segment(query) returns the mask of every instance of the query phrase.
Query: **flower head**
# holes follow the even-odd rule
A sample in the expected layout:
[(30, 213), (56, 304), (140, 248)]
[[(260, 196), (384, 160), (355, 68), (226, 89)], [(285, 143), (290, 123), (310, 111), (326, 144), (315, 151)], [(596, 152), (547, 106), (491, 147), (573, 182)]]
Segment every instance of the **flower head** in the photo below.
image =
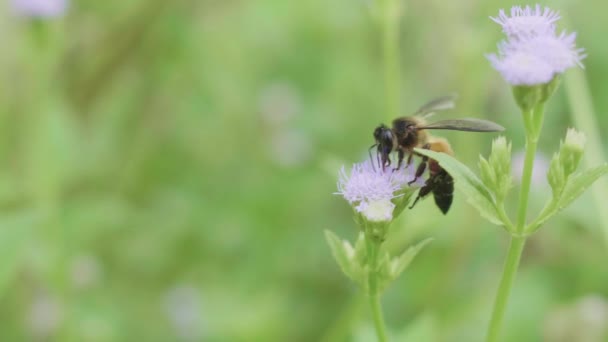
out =
[(510, 85), (535, 85), (548, 83), (554, 76), (554, 69), (541, 58), (532, 54), (521, 51), (513, 51), (506, 54), (499, 53), (499, 55), (493, 54), (486, 55), (493, 66)]
[(62, 16), (66, 11), (68, 4), (68, 0), (12, 0), (12, 6), (15, 13), (21, 16), (37, 18), (52, 18)]
[(494, 21), (502, 26), (503, 32), (510, 37), (527, 37), (537, 35), (542, 35), (555, 32), (555, 22), (561, 18), (557, 11), (553, 11), (546, 6), (543, 10), (538, 3), (534, 8), (527, 6), (524, 8), (517, 6), (512, 7), (511, 12), (511, 17), (507, 16), (503, 9), (500, 10), (498, 17), (489, 17)]
[(371, 161), (368, 160), (362, 163), (354, 164), (349, 176), (344, 167), (340, 171), (337, 194), (342, 195), (357, 211), (365, 216), (369, 221), (388, 221), (392, 220), (392, 213), (395, 206), (390, 200), (399, 196), (398, 192), (406, 186), (408, 181), (413, 178), (413, 174), (414, 170), (413, 165), (405, 169), (401, 169), (393, 171), (390, 167), (385, 170), (374, 167)]
[(513, 7), (510, 18), (505, 15), (504, 10), (500, 11), (499, 18), (491, 18), (503, 26), (503, 30), (507, 35), (508, 39), (498, 44), (498, 54), (492, 54), (486, 55), (493, 67), (498, 71), (509, 84), (516, 86), (532, 86), (549, 83), (555, 76), (564, 72), (569, 68), (576, 66), (584, 67), (581, 62), (586, 56), (583, 49), (577, 49), (575, 44), (576, 34), (563, 32), (559, 36), (555, 32), (555, 23), (559, 18), (558, 13), (546, 8), (542, 10), (539, 4), (534, 9), (527, 7), (523, 9), (519, 7)]

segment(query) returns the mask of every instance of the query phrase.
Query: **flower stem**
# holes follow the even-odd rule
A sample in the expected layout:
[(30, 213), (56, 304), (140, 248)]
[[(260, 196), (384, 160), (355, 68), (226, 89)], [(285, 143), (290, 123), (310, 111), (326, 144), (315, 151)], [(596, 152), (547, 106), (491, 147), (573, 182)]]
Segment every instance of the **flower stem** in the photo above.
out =
[(401, 10), (401, 0), (385, 0), (382, 15), (382, 23), (384, 70), (387, 113), (390, 120), (398, 116), (400, 112), (400, 89), (401, 85), (400, 74), (400, 64), (399, 33)]
[(520, 193), (517, 219), (516, 228), (517, 233), (522, 233), (524, 228), (526, 219), (530, 187), (534, 163), (535, 156), (537, 145), (537, 141), (533, 141), (528, 138), (526, 144), (526, 149), (524, 167), (522, 178), (522, 183)]
[(379, 290), (377, 285), (378, 269), (378, 257), (381, 242), (376, 241), (372, 238), (368, 236), (367, 239), (367, 249), (368, 253), (370, 270), (369, 275), (369, 290), (368, 294), (370, 301), (370, 307), (371, 309), (377, 336), (379, 342), (383, 342), (387, 341), (386, 334), (386, 330), (381, 307)]
[(374, 323), (375, 324), (377, 337), (379, 342), (383, 342), (387, 341), (386, 334), (386, 330), (383, 317), (381, 305), (380, 300), (380, 296), (377, 294), (373, 295), (370, 295), (370, 301)]
[(538, 104), (532, 112), (523, 112), (526, 129), (526, 150), (524, 166), (522, 174), (522, 183), (520, 193), (517, 220), (515, 230), (512, 234), (506, 261), (504, 265), (503, 272), (498, 291), (496, 296), (492, 315), (486, 341), (491, 342), (497, 341), (501, 327), (512, 285), (513, 285), (521, 256), (526, 240), (525, 231), (528, 202), (533, 169), (538, 140), (542, 127), (544, 115), (544, 104)]
[(495, 301), (491, 320), (486, 340), (488, 342), (493, 342), (498, 340), (504, 314), (512, 285), (514, 282), (520, 259), (525, 244), (526, 238), (524, 237), (512, 237), (510, 243), (507, 257), (505, 263), (501, 280)]

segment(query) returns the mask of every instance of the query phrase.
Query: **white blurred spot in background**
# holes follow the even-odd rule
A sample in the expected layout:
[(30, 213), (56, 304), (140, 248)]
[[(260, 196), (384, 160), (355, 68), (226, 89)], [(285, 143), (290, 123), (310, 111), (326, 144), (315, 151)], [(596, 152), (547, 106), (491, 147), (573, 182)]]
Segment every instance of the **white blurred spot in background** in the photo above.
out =
[(599, 295), (593, 294), (581, 298), (570, 304), (559, 308), (548, 314), (545, 320), (543, 328), (544, 342), (603, 342), (608, 341), (608, 299)]
[[(541, 187), (546, 184), (547, 184), (546, 177), (549, 168), (550, 160), (542, 154), (543, 153), (538, 152), (535, 158), (533, 171), (532, 176), (532, 186), (537, 187)], [(512, 171), (514, 182), (519, 183), (521, 182), (522, 175), (525, 159), (525, 152), (521, 151), (514, 154), (512, 160)]]
[(164, 299), (164, 307), (166, 314), (177, 337), (185, 341), (198, 341), (204, 338), (205, 329), (204, 318), (202, 310), (200, 296), (197, 289), (188, 285), (180, 285), (168, 290)]
[(300, 131), (293, 129), (277, 132), (272, 135), (270, 152), (273, 160), (282, 167), (294, 167), (302, 165), (306, 163), (311, 159), (313, 150), (310, 137), (306, 134)]
[(103, 274), (101, 266), (97, 258), (91, 255), (80, 255), (72, 260), (71, 271), (71, 277), (72, 283), (75, 289), (85, 289), (93, 287), (100, 282)]
[(63, 318), (62, 308), (60, 302), (55, 298), (44, 292), (42, 292), (34, 296), (27, 311), (26, 322), (30, 332), (35, 339), (43, 340), (47, 340), (55, 334)]
[(295, 88), (288, 83), (279, 81), (268, 85), (262, 90), (259, 99), (259, 109), (262, 119), (266, 125), (275, 126), (283, 126), (285, 125), (298, 114), (301, 108), (301, 100)]
[(286, 82), (277, 81), (266, 86), (261, 92), (259, 102), (259, 110), (263, 126), (264, 132), (268, 134), (269, 155), (272, 160), (281, 167), (296, 167), (304, 164), (310, 160), (312, 156), (312, 141), (309, 135), (303, 130), (294, 127), (294, 120), (301, 111), (301, 100), (297, 90), (293, 86)]

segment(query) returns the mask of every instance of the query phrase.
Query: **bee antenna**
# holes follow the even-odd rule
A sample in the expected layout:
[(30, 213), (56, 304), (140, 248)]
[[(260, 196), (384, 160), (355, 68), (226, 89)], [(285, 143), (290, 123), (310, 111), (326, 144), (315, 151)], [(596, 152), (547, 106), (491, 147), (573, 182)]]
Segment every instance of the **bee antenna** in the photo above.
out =
[(371, 146), (370, 147), (368, 150), (369, 155), (371, 164), (374, 171), (375, 172), (376, 170), (374, 164), (373, 158), (372, 156), (372, 152), (371, 152), (374, 147), (378, 146), (378, 143), (376, 143)]

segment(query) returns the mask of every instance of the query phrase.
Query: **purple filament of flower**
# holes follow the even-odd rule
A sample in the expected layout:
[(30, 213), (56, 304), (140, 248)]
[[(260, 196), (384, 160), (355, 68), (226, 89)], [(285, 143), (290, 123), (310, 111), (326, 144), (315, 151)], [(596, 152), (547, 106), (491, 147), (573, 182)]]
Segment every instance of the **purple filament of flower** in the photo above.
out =
[[(341, 195), (351, 204), (363, 201), (374, 201), (390, 199), (396, 197), (395, 193), (407, 185), (407, 182), (413, 178), (414, 169), (412, 164), (408, 168), (393, 171), (390, 167), (385, 170), (373, 166), (371, 161), (368, 160), (362, 163), (354, 164), (349, 175), (346, 171), (344, 167), (340, 170), (337, 194)], [(419, 185), (420, 181), (415, 184)]]
[(555, 23), (560, 17), (558, 13), (547, 8), (542, 9), (539, 4), (534, 9), (529, 6), (523, 8), (514, 6), (511, 10), (511, 17), (506, 16), (504, 9), (500, 11), (498, 17), (491, 19), (502, 25), (504, 31), (507, 35), (508, 39), (498, 44), (498, 54), (486, 55), (493, 67), (500, 72), (504, 79), (511, 85), (523, 85), (530, 86), (547, 83), (553, 79), (556, 75), (564, 72), (569, 68), (576, 66), (584, 67), (581, 61), (586, 57), (583, 49), (576, 49), (576, 33), (567, 34), (564, 30), (559, 36), (555, 32)]

